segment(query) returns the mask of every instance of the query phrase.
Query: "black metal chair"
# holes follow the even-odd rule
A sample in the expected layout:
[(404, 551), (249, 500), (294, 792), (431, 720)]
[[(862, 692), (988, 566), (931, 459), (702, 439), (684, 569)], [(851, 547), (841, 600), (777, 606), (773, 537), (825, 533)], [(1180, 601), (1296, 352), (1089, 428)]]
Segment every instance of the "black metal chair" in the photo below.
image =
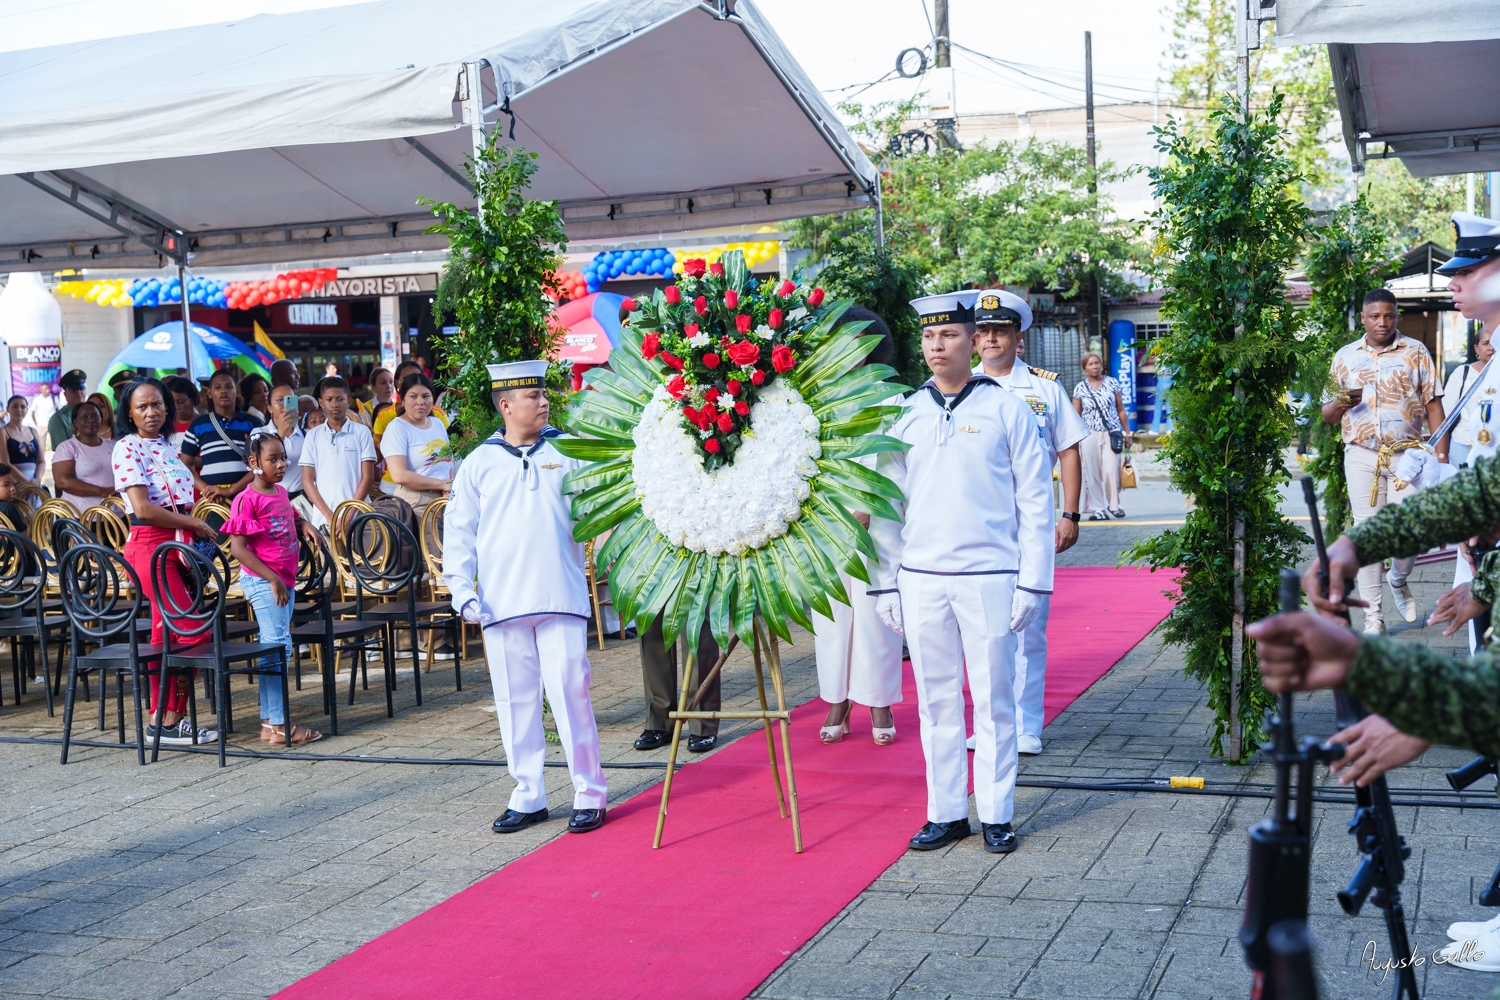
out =
[[(456, 651), (460, 648), (462, 620), (447, 601), (417, 601), (415, 583), (422, 564), (419, 543), (411, 530), (398, 519), (379, 511), (357, 514), (350, 523), (346, 542), (355, 584), (359, 619), (386, 623), (390, 641), (385, 662), (389, 689), (395, 686), (394, 652), (398, 630), (405, 629), (411, 645), (416, 706), (422, 705), (421, 668), (417, 657), (419, 632), (426, 631), (433, 642), (436, 632), (443, 631)], [(461, 657), (455, 653), (454, 665), (457, 690), (462, 690)]]
[[(283, 682), (284, 716), (288, 734), (292, 731), (290, 704), (290, 664), (283, 643), (231, 641), (225, 637), (224, 616), (227, 583), (216, 562), (189, 545), (167, 541), (152, 554), (151, 567), (154, 588), (163, 624), (163, 644), (160, 672), (160, 705), (166, 706), (168, 677), (198, 669), (213, 673), (214, 704), (218, 720), (219, 767), (226, 767), (226, 741), (233, 724), (229, 679), (235, 674), (279, 675)], [(170, 591), (169, 560), (177, 560), (187, 591), (187, 607)], [(188, 684), (189, 717), (194, 730), (198, 729), (195, 692)], [(161, 726), (157, 727), (152, 749), (152, 762), (158, 760)], [(208, 635), (210, 641), (185, 644), (176, 641)], [(261, 663), (265, 656), (280, 660), (279, 667)], [(174, 643), (181, 651), (173, 652)]]
[[(383, 622), (337, 619), (339, 605), (347, 603), (351, 612), (356, 609), (355, 602), (334, 602), (333, 595), (336, 578), (332, 558), (322, 545), (311, 545), (303, 539), (301, 548), (291, 634), (295, 649), (303, 643), (319, 646), (322, 669), (324, 712), (329, 715), (332, 735), (338, 735), (337, 705), (337, 664), (345, 651), (351, 653), (351, 705), (355, 673), (364, 670), (364, 687), (368, 690), (368, 675), (363, 654), (367, 649), (384, 649), (386, 630)], [(297, 688), (301, 689), (301, 653), (296, 656)], [(388, 716), (393, 715), (392, 694), (387, 686)]]
[(56, 634), (61, 642), (66, 635), (68, 621), (64, 615), (46, 615), (44, 608), (44, 593), (46, 586), (46, 560), (41, 550), (25, 534), (0, 528), (0, 638), (11, 639), (13, 675), (16, 705), (20, 703), (25, 679), (34, 676), (36, 651), (40, 649), (40, 660), (48, 717), (55, 716), (53, 676), (46, 649), (48, 639)]
[[(125, 744), (124, 674), (131, 676), (134, 695), (136, 743), (139, 765), (145, 766), (143, 690), (144, 682), (143, 663), (161, 661), (161, 646), (140, 642), (140, 613), (145, 602), (135, 572), (116, 551), (100, 545), (75, 541), (58, 560), (61, 601), (72, 631), (65, 702), (61, 764), (67, 765), (78, 681), (96, 670), (100, 676), (99, 730), (104, 731), (109, 671), (115, 671), (119, 743)], [(97, 644), (91, 652), (82, 652), (83, 643)]]

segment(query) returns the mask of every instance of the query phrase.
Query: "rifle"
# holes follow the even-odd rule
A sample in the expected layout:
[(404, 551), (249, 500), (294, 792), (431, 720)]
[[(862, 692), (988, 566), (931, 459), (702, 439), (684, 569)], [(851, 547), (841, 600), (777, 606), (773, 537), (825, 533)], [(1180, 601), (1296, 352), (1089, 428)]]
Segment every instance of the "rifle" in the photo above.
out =
[[(1481, 756), (1463, 766), (1446, 773), (1447, 780), (1455, 791), (1461, 791), (1487, 775), (1500, 773), (1497, 769), (1497, 758)], [(1479, 905), (1490, 907), (1500, 906), (1500, 865), (1497, 865), (1488, 885), (1478, 896)]]
[[(1252, 996), (1258, 1000), (1318, 1000), (1311, 934), (1308, 927), (1313, 780), (1315, 762), (1335, 759), (1342, 755), (1343, 747), (1323, 748), (1312, 735), (1296, 741), (1291, 693), (1283, 693), (1267, 725), (1272, 735), (1272, 758), (1275, 770), (1272, 814), (1249, 830), (1249, 856), (1245, 910), (1239, 936), (1247, 964), (1255, 973)], [(1282, 611), (1296, 611), (1300, 606), (1300, 581), (1294, 570), (1281, 570), (1280, 597)], [(1290, 810), (1295, 783), (1296, 815)]]
[[(1341, 908), (1350, 916), (1358, 915), (1368, 897), (1383, 911), (1393, 962), (1412, 958), (1399, 887), (1404, 878), (1404, 862), (1411, 852), (1399, 833), (1384, 775), (1362, 787), (1355, 786), (1356, 812), (1347, 826), (1362, 857), (1347, 887), (1336, 894)], [(1319, 580), (1322, 597), (1328, 594), (1328, 560), (1312, 477), (1303, 477), (1301, 481), (1308, 506), (1319, 563)], [(1336, 720), (1340, 730), (1354, 724), (1368, 714), (1353, 697), (1341, 689), (1334, 691)], [(1421, 1000), (1411, 962), (1407, 961), (1398, 969), (1392, 992), (1393, 1000)]]

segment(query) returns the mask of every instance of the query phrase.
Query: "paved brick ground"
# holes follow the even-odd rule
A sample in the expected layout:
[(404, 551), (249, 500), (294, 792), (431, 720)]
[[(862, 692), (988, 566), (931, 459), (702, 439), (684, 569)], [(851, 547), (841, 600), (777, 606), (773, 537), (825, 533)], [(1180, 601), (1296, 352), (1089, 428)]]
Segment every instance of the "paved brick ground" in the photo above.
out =
[[(520, 835), (498, 839), (487, 828), (510, 792), (503, 769), (238, 759), (221, 771), (211, 757), (174, 754), (144, 769), (126, 751), (80, 748), (67, 768), (58, 767), (56, 746), (5, 744), (0, 824), (0, 995), (92, 998), (266, 996), (471, 884), (561, 832), (567, 799), (565, 770), (548, 770), (556, 820)], [(1000, 860), (983, 852), (975, 838), (944, 852), (902, 858), (755, 993), (764, 997), (1020, 996), (1027, 997), (1242, 997), (1249, 987), (1234, 938), (1242, 902), (1245, 829), (1264, 813), (1264, 800), (1023, 789), (1018, 797), (1023, 850)], [(1267, 770), (1216, 765), (1207, 755), (1202, 691), (1182, 677), (1176, 656), (1148, 639), (1047, 730), (1047, 753), (1024, 764), (1027, 775), (1075, 777), (1199, 774), (1220, 782), (1264, 782)], [(405, 670), (395, 720), (386, 720), (378, 691), (360, 692), (344, 735), (315, 749), (335, 753), (498, 759), (501, 755), (485, 673), (472, 661), (462, 694), (453, 692), (451, 669), (427, 676), (427, 705), (415, 710)], [(1401, 809), (1402, 828), (1414, 846), (1406, 894), (1417, 947), (1430, 954), (1450, 920), (1486, 917), (1470, 901), (1500, 855), (1495, 813)], [(1354, 865), (1342, 807), (1320, 806), (1313, 903), (1327, 997), (1373, 996), (1383, 991), (1358, 968), (1365, 941), (1385, 939), (1376, 917), (1346, 918), (1331, 899)], [(634, 765), (665, 758), (629, 749), (642, 719), (635, 644), (612, 642), (595, 660), (594, 695), (607, 762)], [(1117, 522), (1089, 527), (1070, 562), (1109, 562), (1130, 539), (1156, 527)], [(56, 735), (33, 690), (25, 705), (0, 707), (0, 736)], [(1493, 977), (1427, 966), (1422, 975), (1428, 997), (1475, 997)], [(1435, 786), (1466, 754), (1435, 749), (1396, 784)], [(796, 703), (816, 694), (808, 640), (787, 655), (789, 694)], [(660, 769), (609, 770), (612, 801), (627, 797), (659, 780)], [(727, 674), (726, 700), (745, 706), (754, 693), (748, 668)], [(1429, 606), (1450, 566), (1421, 569), (1419, 591)], [(1317, 701), (1301, 717), (1311, 731), (1330, 731), (1331, 713)], [(308, 722), (319, 696), (314, 684), (299, 696), (293, 711)], [(78, 736), (92, 736), (92, 705), (84, 707)], [(251, 708), (253, 691), (240, 687), (240, 706)]]

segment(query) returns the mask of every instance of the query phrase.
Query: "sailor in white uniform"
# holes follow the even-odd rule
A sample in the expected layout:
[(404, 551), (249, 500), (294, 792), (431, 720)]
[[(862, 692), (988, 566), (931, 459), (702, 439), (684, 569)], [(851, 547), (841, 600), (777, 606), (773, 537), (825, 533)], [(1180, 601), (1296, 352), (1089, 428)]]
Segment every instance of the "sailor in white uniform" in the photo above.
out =
[(607, 789), (601, 762), (597, 727), (589, 695), (590, 665), (587, 656), (587, 622), (591, 615), (581, 544), (573, 540), (571, 504), (561, 488), (564, 475), (581, 464), (562, 455), (550, 442), (560, 433), (547, 425), (548, 407), (544, 385), (547, 361), (489, 365), (494, 403), (505, 425), (460, 464), (444, 524), (444, 580), (463, 619), (481, 625), (509, 773), (517, 783), (505, 812), (492, 825), (497, 833), (514, 833), (548, 818), (544, 771), (543, 690), (549, 699), (575, 790), (569, 832), (593, 831), (604, 824)]
[(916, 681), (928, 791), (928, 821), (909, 843), (913, 850), (935, 850), (969, 835), (963, 684), (966, 670), (975, 724), (974, 789), (985, 849), (996, 854), (1013, 852), (1019, 844), (1012, 827), (1017, 759), (1014, 680), (1015, 637), (1040, 610), (1040, 598), (1052, 592), (1054, 520), (1046, 454), (1027, 404), (986, 375), (971, 375), (974, 291), (927, 297), (912, 302), (921, 317), (923, 353), (934, 376), (907, 400), (906, 411), (889, 433), (911, 445), (908, 451), (882, 454), (878, 468), (893, 480), (906, 497), (901, 525), (875, 518), (871, 526), (882, 558), (871, 591), (878, 594), (877, 613), (890, 627), (905, 633)]
[[(1079, 444), (1090, 433), (1059, 382), (1057, 374), (1016, 361), (1023, 334), (1032, 324), (1032, 312), (1025, 299), (1004, 290), (982, 290), (975, 304), (975, 345), (982, 362), (973, 372), (990, 376), (1023, 401), (1035, 415), (1041, 442), (1050, 459), (1044, 478), (1050, 490), (1053, 470), (1057, 468), (1062, 489), (1062, 512), (1055, 529), (1054, 550), (1058, 555), (1077, 542), (1081, 480)], [(1039, 597), (1040, 610), (1019, 635), (1016, 657), (1016, 681), (1018, 752), (1024, 756), (1041, 753), (1047, 649), (1046, 629), (1050, 610), (1050, 595)]]

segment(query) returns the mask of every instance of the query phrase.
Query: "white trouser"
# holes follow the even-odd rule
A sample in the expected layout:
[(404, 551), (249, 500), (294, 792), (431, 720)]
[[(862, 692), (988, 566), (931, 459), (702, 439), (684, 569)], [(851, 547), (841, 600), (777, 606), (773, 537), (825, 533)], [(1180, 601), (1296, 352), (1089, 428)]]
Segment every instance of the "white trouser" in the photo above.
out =
[(1094, 512), (1119, 508), (1119, 487), (1121, 455), (1112, 450), (1108, 431), (1093, 431), (1080, 444), (1080, 456), (1082, 468), (1082, 490), (1079, 511)]
[[(1376, 502), (1370, 503), (1371, 485), (1376, 482), (1377, 451), (1357, 445), (1345, 445), (1345, 469), (1353, 520), (1356, 525), (1374, 516), (1380, 509), (1389, 504), (1398, 504), (1419, 491), (1409, 486), (1401, 490), (1394, 489), (1391, 462), (1380, 472)], [(1368, 603), (1365, 613), (1365, 621), (1383, 621), (1383, 598), (1384, 588), (1380, 563), (1360, 568), (1357, 577), (1359, 596)], [(1393, 587), (1404, 586), (1414, 564), (1414, 558), (1392, 559), (1390, 582)]]
[(841, 581), (852, 603), (848, 606), (830, 599), (834, 616), (831, 620), (813, 611), (812, 618), (815, 626), (814, 645), (821, 699), (833, 705), (850, 699), (864, 706), (887, 707), (902, 702), (902, 637), (880, 621), (875, 612), (876, 597), (868, 595), (866, 584), (841, 573)]
[(587, 621), (567, 615), (535, 615), (489, 626), (482, 631), (509, 773), (518, 782), (509, 800), (509, 809), (530, 813), (548, 807), (543, 771), (546, 745), (543, 721), (543, 688), (547, 696), (567, 758), (574, 790), (574, 809), (600, 809), (606, 806), (607, 788), (601, 765), (598, 733), (589, 692), (591, 672), (587, 656)]
[[(1460, 555), (1455, 555), (1455, 571), (1453, 585), (1455, 587), (1471, 582), (1473, 578), (1473, 567)], [(1471, 619), (1465, 626), (1470, 655), (1474, 655), (1477, 649), (1477, 637), (1476, 621)]]
[(1017, 715), (1016, 727), (1019, 734), (1040, 737), (1044, 723), (1044, 704), (1047, 651), (1046, 627), (1050, 611), (1050, 595), (1038, 595), (1039, 607), (1036, 615), (1020, 634), (1015, 659), (1014, 683), (1016, 695)]
[(1014, 662), (1015, 638), (1009, 627), (1016, 575), (942, 576), (901, 571), (898, 577), (904, 627), (916, 681), (928, 793), (928, 821), (942, 823), (968, 818), (968, 772), (963, 693), (965, 669), (972, 701), (976, 744), (973, 767), (976, 806), (981, 823), (1011, 822), (1018, 762), (1015, 723)]

